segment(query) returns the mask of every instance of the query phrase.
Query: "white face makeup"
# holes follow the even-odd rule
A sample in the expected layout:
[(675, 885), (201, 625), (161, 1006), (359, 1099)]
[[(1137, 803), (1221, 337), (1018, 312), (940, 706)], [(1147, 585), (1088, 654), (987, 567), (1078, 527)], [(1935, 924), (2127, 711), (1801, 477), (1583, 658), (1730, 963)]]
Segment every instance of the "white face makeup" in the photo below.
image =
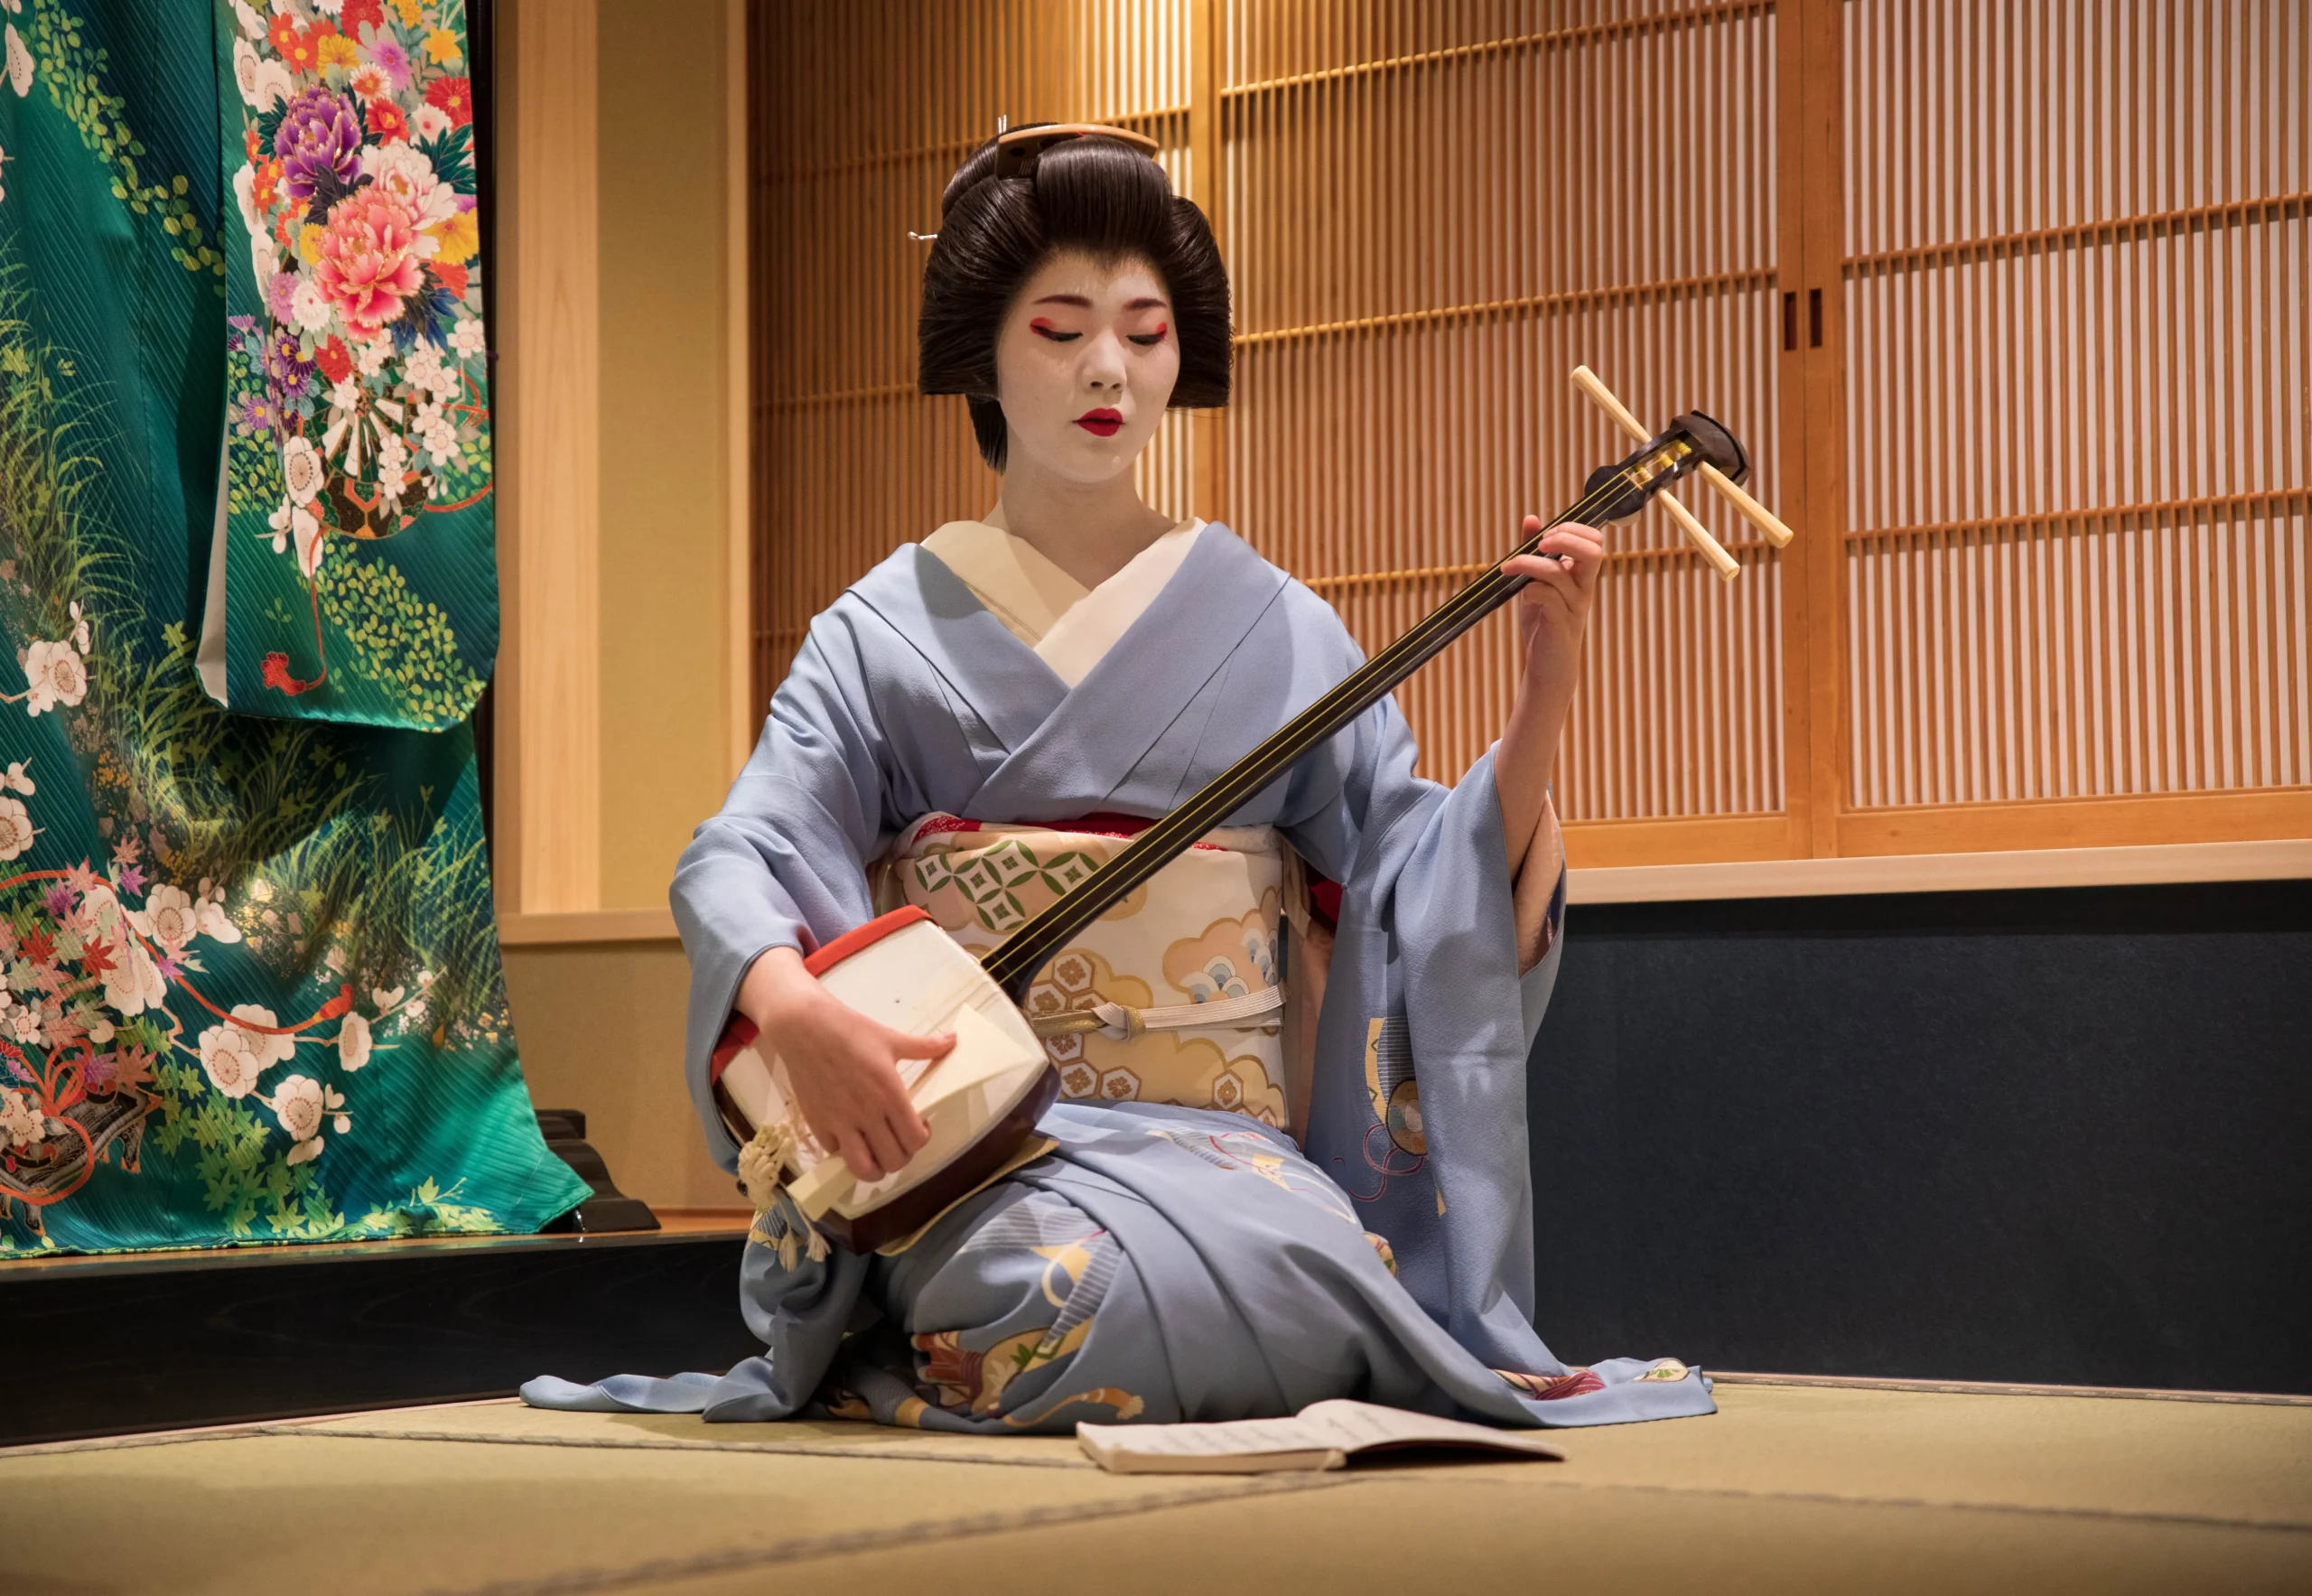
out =
[(1161, 281), (1145, 259), (1129, 257), (1104, 264), (1087, 254), (1067, 251), (1054, 257), (1031, 275), (1005, 317), (995, 348), (998, 390), (1008, 429), (1007, 471), (1025, 462), (1067, 481), (1087, 485), (1108, 481), (1128, 470), (1161, 420), (1179, 373), (1179, 359), (1171, 306)]

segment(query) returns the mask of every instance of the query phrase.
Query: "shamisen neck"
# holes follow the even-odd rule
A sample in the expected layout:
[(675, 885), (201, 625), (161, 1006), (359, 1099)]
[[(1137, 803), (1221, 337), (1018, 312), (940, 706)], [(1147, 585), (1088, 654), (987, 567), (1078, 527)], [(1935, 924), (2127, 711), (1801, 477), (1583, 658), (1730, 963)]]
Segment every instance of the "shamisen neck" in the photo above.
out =
[[(1288, 771), (1301, 757), (1346, 727), (1429, 660), (1526, 585), (1528, 578), (1507, 576), (1496, 566), (1483, 574), (1169, 814), (1153, 823), (1128, 847), (1036, 916), (983, 961), (988, 974), (1016, 1002), (1021, 1002), (1039, 971), (1105, 911)], [(1684, 424), (1707, 418), (1686, 417), (1614, 468), (1599, 472), (1582, 497), (1504, 557), (1503, 562), (1535, 551), (1552, 528), (1567, 521), (1588, 523), (1635, 514), (1655, 492), (1700, 466), (1703, 453)], [(1729, 436), (1730, 462), (1739, 471), (1743, 460)]]

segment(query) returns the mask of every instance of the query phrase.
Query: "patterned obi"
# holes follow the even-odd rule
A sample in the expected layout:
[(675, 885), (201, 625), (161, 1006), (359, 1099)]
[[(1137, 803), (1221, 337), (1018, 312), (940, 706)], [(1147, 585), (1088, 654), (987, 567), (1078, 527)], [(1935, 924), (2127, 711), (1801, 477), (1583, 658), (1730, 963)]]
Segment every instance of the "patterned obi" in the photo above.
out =
[[(1071, 1099), (1148, 1102), (1242, 1113), (1280, 1128), (1289, 1124), (1280, 960), (1291, 857), (1272, 827), (1216, 829), (1099, 919), (1049, 964), (1028, 995), (1026, 1009)], [(882, 863), (877, 894), (879, 910), (914, 903), (968, 949), (988, 951), (1121, 852), (1149, 822), (1134, 817), (1099, 815), (1049, 826), (990, 824), (933, 812), (907, 827)]]

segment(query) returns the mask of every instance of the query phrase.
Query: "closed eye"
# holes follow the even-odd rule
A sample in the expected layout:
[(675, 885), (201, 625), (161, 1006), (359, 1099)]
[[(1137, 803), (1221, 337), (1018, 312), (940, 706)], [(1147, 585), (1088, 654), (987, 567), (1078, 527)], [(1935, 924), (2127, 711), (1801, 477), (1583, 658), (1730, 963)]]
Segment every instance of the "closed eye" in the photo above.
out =
[(1152, 347), (1161, 342), (1169, 332), (1169, 325), (1158, 327), (1153, 333), (1139, 335), (1129, 335), (1129, 341), (1142, 347)]
[(1052, 341), (1064, 343), (1076, 341), (1083, 335), (1079, 331), (1065, 331), (1056, 327), (1044, 319), (1037, 318), (1030, 322), (1031, 330)]

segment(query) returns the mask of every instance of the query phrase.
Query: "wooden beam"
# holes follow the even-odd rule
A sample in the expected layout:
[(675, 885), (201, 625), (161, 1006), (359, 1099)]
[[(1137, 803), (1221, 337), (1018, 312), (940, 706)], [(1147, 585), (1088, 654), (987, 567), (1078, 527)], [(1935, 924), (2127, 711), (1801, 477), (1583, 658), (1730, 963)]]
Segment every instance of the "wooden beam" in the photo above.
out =
[(501, 914), (498, 929), (501, 945), (511, 947), (676, 941), (679, 936), (670, 910), (664, 908), (636, 910), (595, 910), (590, 911)]
[(2048, 888), (2312, 878), (2312, 839), (2120, 847), (2070, 847), (1990, 852), (1697, 863), (1619, 868), (1572, 867), (1568, 881), (1569, 901), (1577, 904)]
[(500, 912), (584, 911), (600, 904), (600, 824), (597, 41), (594, 6), (516, 0), (507, 7), (509, 152), (501, 211), (510, 286), (503, 309), (499, 540), (506, 609), (497, 769)]

